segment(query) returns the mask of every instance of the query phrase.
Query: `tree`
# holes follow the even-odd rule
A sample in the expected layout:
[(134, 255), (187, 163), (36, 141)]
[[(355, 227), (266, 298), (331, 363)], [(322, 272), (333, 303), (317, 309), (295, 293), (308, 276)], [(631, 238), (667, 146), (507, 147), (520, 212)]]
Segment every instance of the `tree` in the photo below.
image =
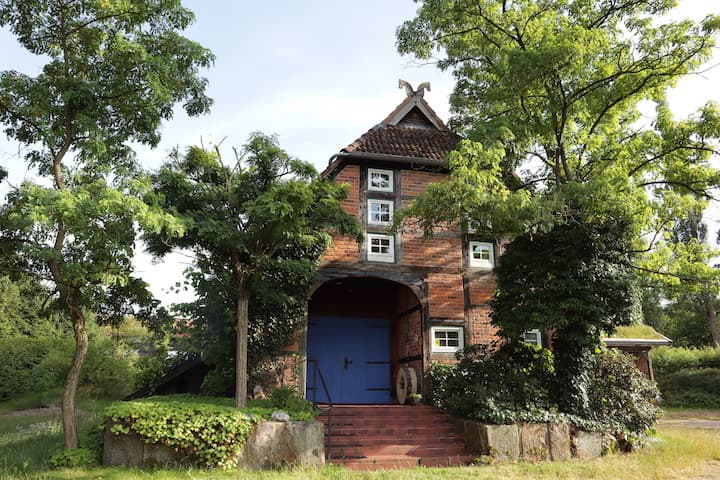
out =
[(88, 346), (85, 309), (93, 310), (105, 299), (107, 285), (120, 288), (145, 287), (130, 277), (136, 225), (151, 229), (166, 228), (177, 231), (179, 226), (156, 206), (143, 204), (139, 197), (150, 185), (141, 178), (129, 141), (156, 146), (161, 122), (172, 117), (174, 104), (182, 101), (188, 114), (196, 115), (207, 111), (211, 102), (204, 94), (206, 81), (198, 75), (198, 68), (206, 67), (214, 60), (210, 52), (178, 34), (192, 22), (193, 14), (178, 1), (136, 0), (109, 2), (98, 0), (34, 1), (0, 0), (0, 26), (9, 28), (30, 53), (49, 59), (40, 75), (33, 77), (14, 71), (0, 72), (0, 120), (7, 136), (27, 146), (26, 161), (49, 181), (37, 184), (28, 182), (11, 192), (0, 213), (0, 244), (5, 252), (18, 251), (28, 272), (52, 285), (73, 326), (76, 348), (61, 400), (65, 448), (77, 447), (77, 429), (74, 410), (75, 394)]
[[(236, 335), (235, 370), (235, 397), (237, 407), (244, 407), (247, 393), (249, 313), (251, 294), (275, 288), (274, 295), (289, 295), (297, 292), (280, 292), (277, 287), (293, 278), (308, 286), (316, 271), (318, 260), (331, 240), (330, 231), (361, 236), (358, 220), (342, 210), (340, 203), (347, 193), (345, 188), (318, 177), (312, 165), (293, 158), (280, 148), (276, 138), (254, 132), (244, 147), (239, 151), (233, 164), (225, 165), (217, 149), (213, 152), (196, 147), (190, 147), (184, 155), (175, 154), (155, 177), (154, 184), (166, 207), (184, 221), (186, 235), (176, 238), (151, 237), (149, 243), (155, 253), (164, 254), (174, 247), (191, 248), (195, 253), (203, 284), (200, 293), (207, 299), (220, 300), (220, 306), (231, 306)], [(279, 326), (297, 317), (291, 313), (278, 315)], [(296, 313), (297, 301), (286, 301), (278, 307), (288, 304)], [(284, 279), (273, 284), (272, 275), (284, 275)], [(266, 331), (260, 335), (272, 335)]]
[[(624, 240), (624, 251), (614, 261), (617, 272), (625, 276), (626, 268), (668, 283), (715, 281), (708, 267), (689, 259), (670, 239), (673, 221), (693, 208), (702, 208), (720, 179), (708, 160), (718, 149), (720, 134), (720, 108), (711, 102), (687, 119), (675, 120), (666, 101), (667, 90), (710, 58), (720, 24), (718, 17), (710, 15), (701, 22), (664, 20), (660, 17), (674, 6), (674, 0), (634, 1), (598, 0), (425, 0), (414, 17), (397, 29), (399, 52), (430, 60), (434, 49), (443, 51), (437, 66), (452, 71), (457, 83), (451, 98), (452, 124), (468, 137), (450, 157), (451, 181), (434, 186), (398, 220), (417, 218), (428, 233), (440, 222), (454, 222), (490, 237), (529, 238), (536, 234), (547, 235), (574, 225), (587, 224), (590, 232), (608, 229)], [(642, 101), (656, 106), (653, 125), (643, 125), (639, 107)], [(564, 300), (573, 301), (570, 290)]]
[(639, 315), (637, 277), (622, 258), (630, 256), (624, 225), (599, 225), (588, 222), (555, 226), (550, 232), (520, 235), (509, 243), (496, 270), (498, 293), (491, 303), (493, 308), (492, 320), (500, 328), (499, 335), (509, 339), (520, 339), (524, 330), (537, 329), (544, 332), (551, 332), (554, 352), (553, 360), (556, 383), (550, 387), (561, 410), (588, 416), (587, 383), (592, 364), (592, 354), (604, 333), (610, 331)]
[[(665, 288), (666, 297), (673, 301), (666, 310), (667, 320), (664, 324), (672, 330), (670, 334), (675, 341), (676, 337), (681, 343), (704, 344), (711, 343), (716, 347), (720, 347), (720, 330), (718, 326), (717, 313), (718, 293), (720, 289), (717, 278), (720, 273), (717, 265), (710, 267), (712, 261), (720, 252), (707, 247), (707, 226), (703, 220), (703, 211), (697, 208), (690, 210), (684, 218), (678, 218), (672, 228), (670, 240), (674, 252), (681, 257), (677, 261), (688, 274), (699, 276), (696, 270), (700, 269), (708, 281), (688, 286), (671, 285)], [(698, 324), (698, 317), (703, 319), (704, 327)]]

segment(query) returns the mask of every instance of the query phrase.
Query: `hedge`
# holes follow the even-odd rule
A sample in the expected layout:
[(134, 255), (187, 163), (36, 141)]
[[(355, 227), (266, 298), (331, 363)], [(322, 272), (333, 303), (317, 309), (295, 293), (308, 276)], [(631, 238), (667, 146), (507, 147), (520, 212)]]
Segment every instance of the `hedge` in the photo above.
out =
[(661, 347), (651, 350), (651, 357), (655, 374), (661, 376), (678, 372), (687, 369), (720, 368), (720, 349), (711, 347), (699, 348), (671, 347)]

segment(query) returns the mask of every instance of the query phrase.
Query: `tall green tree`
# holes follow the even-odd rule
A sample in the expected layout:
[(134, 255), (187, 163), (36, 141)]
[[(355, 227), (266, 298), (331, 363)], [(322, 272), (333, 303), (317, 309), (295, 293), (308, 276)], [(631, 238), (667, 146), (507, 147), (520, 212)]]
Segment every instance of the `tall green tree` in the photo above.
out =
[(181, 101), (189, 115), (206, 113), (211, 103), (204, 93), (206, 81), (198, 75), (199, 68), (208, 67), (214, 58), (208, 50), (178, 34), (193, 21), (193, 15), (176, 0), (133, 0), (108, 2), (103, 0), (0, 0), (0, 26), (9, 29), (28, 52), (48, 60), (40, 74), (34, 77), (15, 71), (0, 72), (0, 121), (7, 136), (27, 146), (26, 161), (45, 179), (40, 183), (27, 182), (11, 193), (0, 211), (0, 228), (4, 252), (18, 252), (27, 271), (52, 285), (73, 326), (76, 348), (62, 396), (62, 418), (65, 448), (76, 448), (75, 393), (88, 346), (85, 309), (93, 310), (103, 301), (108, 286), (127, 288), (144, 286), (130, 278), (137, 224), (150, 229), (167, 228), (178, 232), (179, 226), (156, 206), (148, 206), (138, 198), (150, 185), (141, 179), (130, 141), (154, 146), (158, 143), (160, 122), (172, 118), (174, 105)]
[[(604, 0), (424, 0), (415, 18), (404, 23), (397, 31), (399, 51), (427, 61), (439, 50), (438, 67), (452, 71), (457, 83), (451, 97), (452, 123), (467, 138), (450, 157), (451, 181), (431, 187), (400, 220), (417, 217), (428, 233), (440, 222), (454, 222), (491, 237), (529, 238), (579, 224), (587, 224), (590, 232), (610, 229), (626, 241), (626, 250), (615, 259), (618, 271), (632, 270), (670, 284), (716, 282), (708, 266), (689, 257), (670, 240), (673, 222), (691, 209), (702, 208), (720, 179), (708, 160), (717, 151), (720, 134), (720, 108), (711, 102), (686, 119), (675, 119), (665, 96), (680, 78), (698, 69), (712, 55), (720, 19), (710, 14), (702, 22), (668, 20), (661, 17), (677, 5), (675, 0), (624, 1)], [(654, 119), (647, 123), (639, 110), (642, 104), (655, 106)], [(515, 320), (497, 313), (495, 321), (509, 325)], [(570, 303), (572, 291), (567, 291), (565, 300)]]
[[(237, 407), (244, 407), (247, 394), (249, 315), (252, 292), (265, 299), (269, 290), (275, 289), (274, 295), (290, 295), (298, 292), (282, 292), (277, 289), (292, 278), (308, 286), (316, 271), (320, 256), (330, 243), (332, 232), (361, 236), (358, 220), (341, 209), (341, 202), (347, 193), (346, 188), (320, 178), (312, 165), (289, 156), (279, 145), (276, 138), (255, 132), (241, 150), (237, 151), (235, 160), (226, 166), (218, 152), (191, 146), (184, 155), (176, 154), (156, 175), (154, 183), (166, 207), (184, 221), (185, 236), (173, 238), (150, 237), (150, 247), (158, 254), (167, 253), (171, 247), (184, 247), (194, 250), (204, 282), (218, 282), (214, 285), (204, 285), (200, 292), (210, 299), (222, 299), (221, 305), (230, 307), (236, 334), (235, 369), (235, 394)], [(279, 309), (288, 304), (291, 312), (275, 312), (277, 328), (283, 329), (283, 323), (296, 321), (298, 301), (289, 299), (284, 302), (276, 300)], [(254, 330), (257, 335), (273, 335), (273, 329), (262, 330), (256, 324)], [(281, 275), (285, 278), (273, 283), (272, 275)], [(266, 327), (272, 326), (273, 318), (266, 318)]]

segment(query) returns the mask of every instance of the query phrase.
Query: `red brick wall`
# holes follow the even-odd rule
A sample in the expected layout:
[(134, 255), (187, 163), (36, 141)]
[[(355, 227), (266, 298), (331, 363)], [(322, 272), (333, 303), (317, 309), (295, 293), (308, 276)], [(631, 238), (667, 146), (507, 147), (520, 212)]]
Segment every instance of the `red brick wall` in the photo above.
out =
[[(335, 183), (348, 184), (348, 196), (342, 203), (342, 208), (347, 212), (358, 217), (360, 209), (360, 167), (356, 165), (349, 165), (342, 169), (335, 178)], [(337, 236), (333, 238), (333, 243), (323, 257), (322, 263), (338, 261), (343, 262), (357, 262), (360, 247), (355, 239), (347, 236)]]
[[(424, 277), (427, 296), (427, 312), (413, 312), (411, 324), (397, 330), (399, 344), (397, 354), (399, 358), (415, 356), (430, 348), (429, 344), (422, 348), (421, 341), (429, 339), (429, 331), (423, 336), (420, 331), (422, 313), (435, 324), (463, 325), (465, 330), (465, 344), (488, 343), (494, 339), (495, 330), (489, 323), (490, 308), (488, 304), (495, 288), (495, 280), (490, 272), (467, 269), (467, 252), (464, 237), (456, 230), (439, 230), (433, 239), (425, 239), (420, 231), (408, 228), (396, 237), (396, 265), (413, 268)], [(410, 170), (395, 170), (396, 185), (400, 189), (394, 193), (396, 210), (405, 207), (430, 184), (445, 179), (447, 174)], [(365, 212), (363, 206), (367, 196), (361, 181), (364, 166), (347, 165), (335, 176), (335, 182), (349, 184), (349, 194), (342, 207), (350, 213), (360, 216)], [(364, 258), (358, 245), (352, 238), (336, 237), (322, 262), (346, 262), (352, 264)], [(442, 360), (453, 355), (431, 354), (430, 358)]]

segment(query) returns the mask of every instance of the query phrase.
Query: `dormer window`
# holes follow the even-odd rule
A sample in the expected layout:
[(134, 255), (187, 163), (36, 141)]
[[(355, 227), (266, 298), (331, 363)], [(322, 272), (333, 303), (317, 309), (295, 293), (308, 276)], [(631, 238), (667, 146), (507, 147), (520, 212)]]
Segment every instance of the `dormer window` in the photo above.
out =
[(389, 225), (392, 223), (393, 207), (393, 202), (384, 200), (368, 199), (368, 224), (373, 225)]
[(374, 169), (370, 168), (368, 171), (368, 190), (384, 192), (393, 192), (393, 170), (388, 170)]
[(471, 241), (469, 244), (469, 267), (490, 269), (494, 268), (494, 259), (493, 244), (489, 242), (483, 242)]

